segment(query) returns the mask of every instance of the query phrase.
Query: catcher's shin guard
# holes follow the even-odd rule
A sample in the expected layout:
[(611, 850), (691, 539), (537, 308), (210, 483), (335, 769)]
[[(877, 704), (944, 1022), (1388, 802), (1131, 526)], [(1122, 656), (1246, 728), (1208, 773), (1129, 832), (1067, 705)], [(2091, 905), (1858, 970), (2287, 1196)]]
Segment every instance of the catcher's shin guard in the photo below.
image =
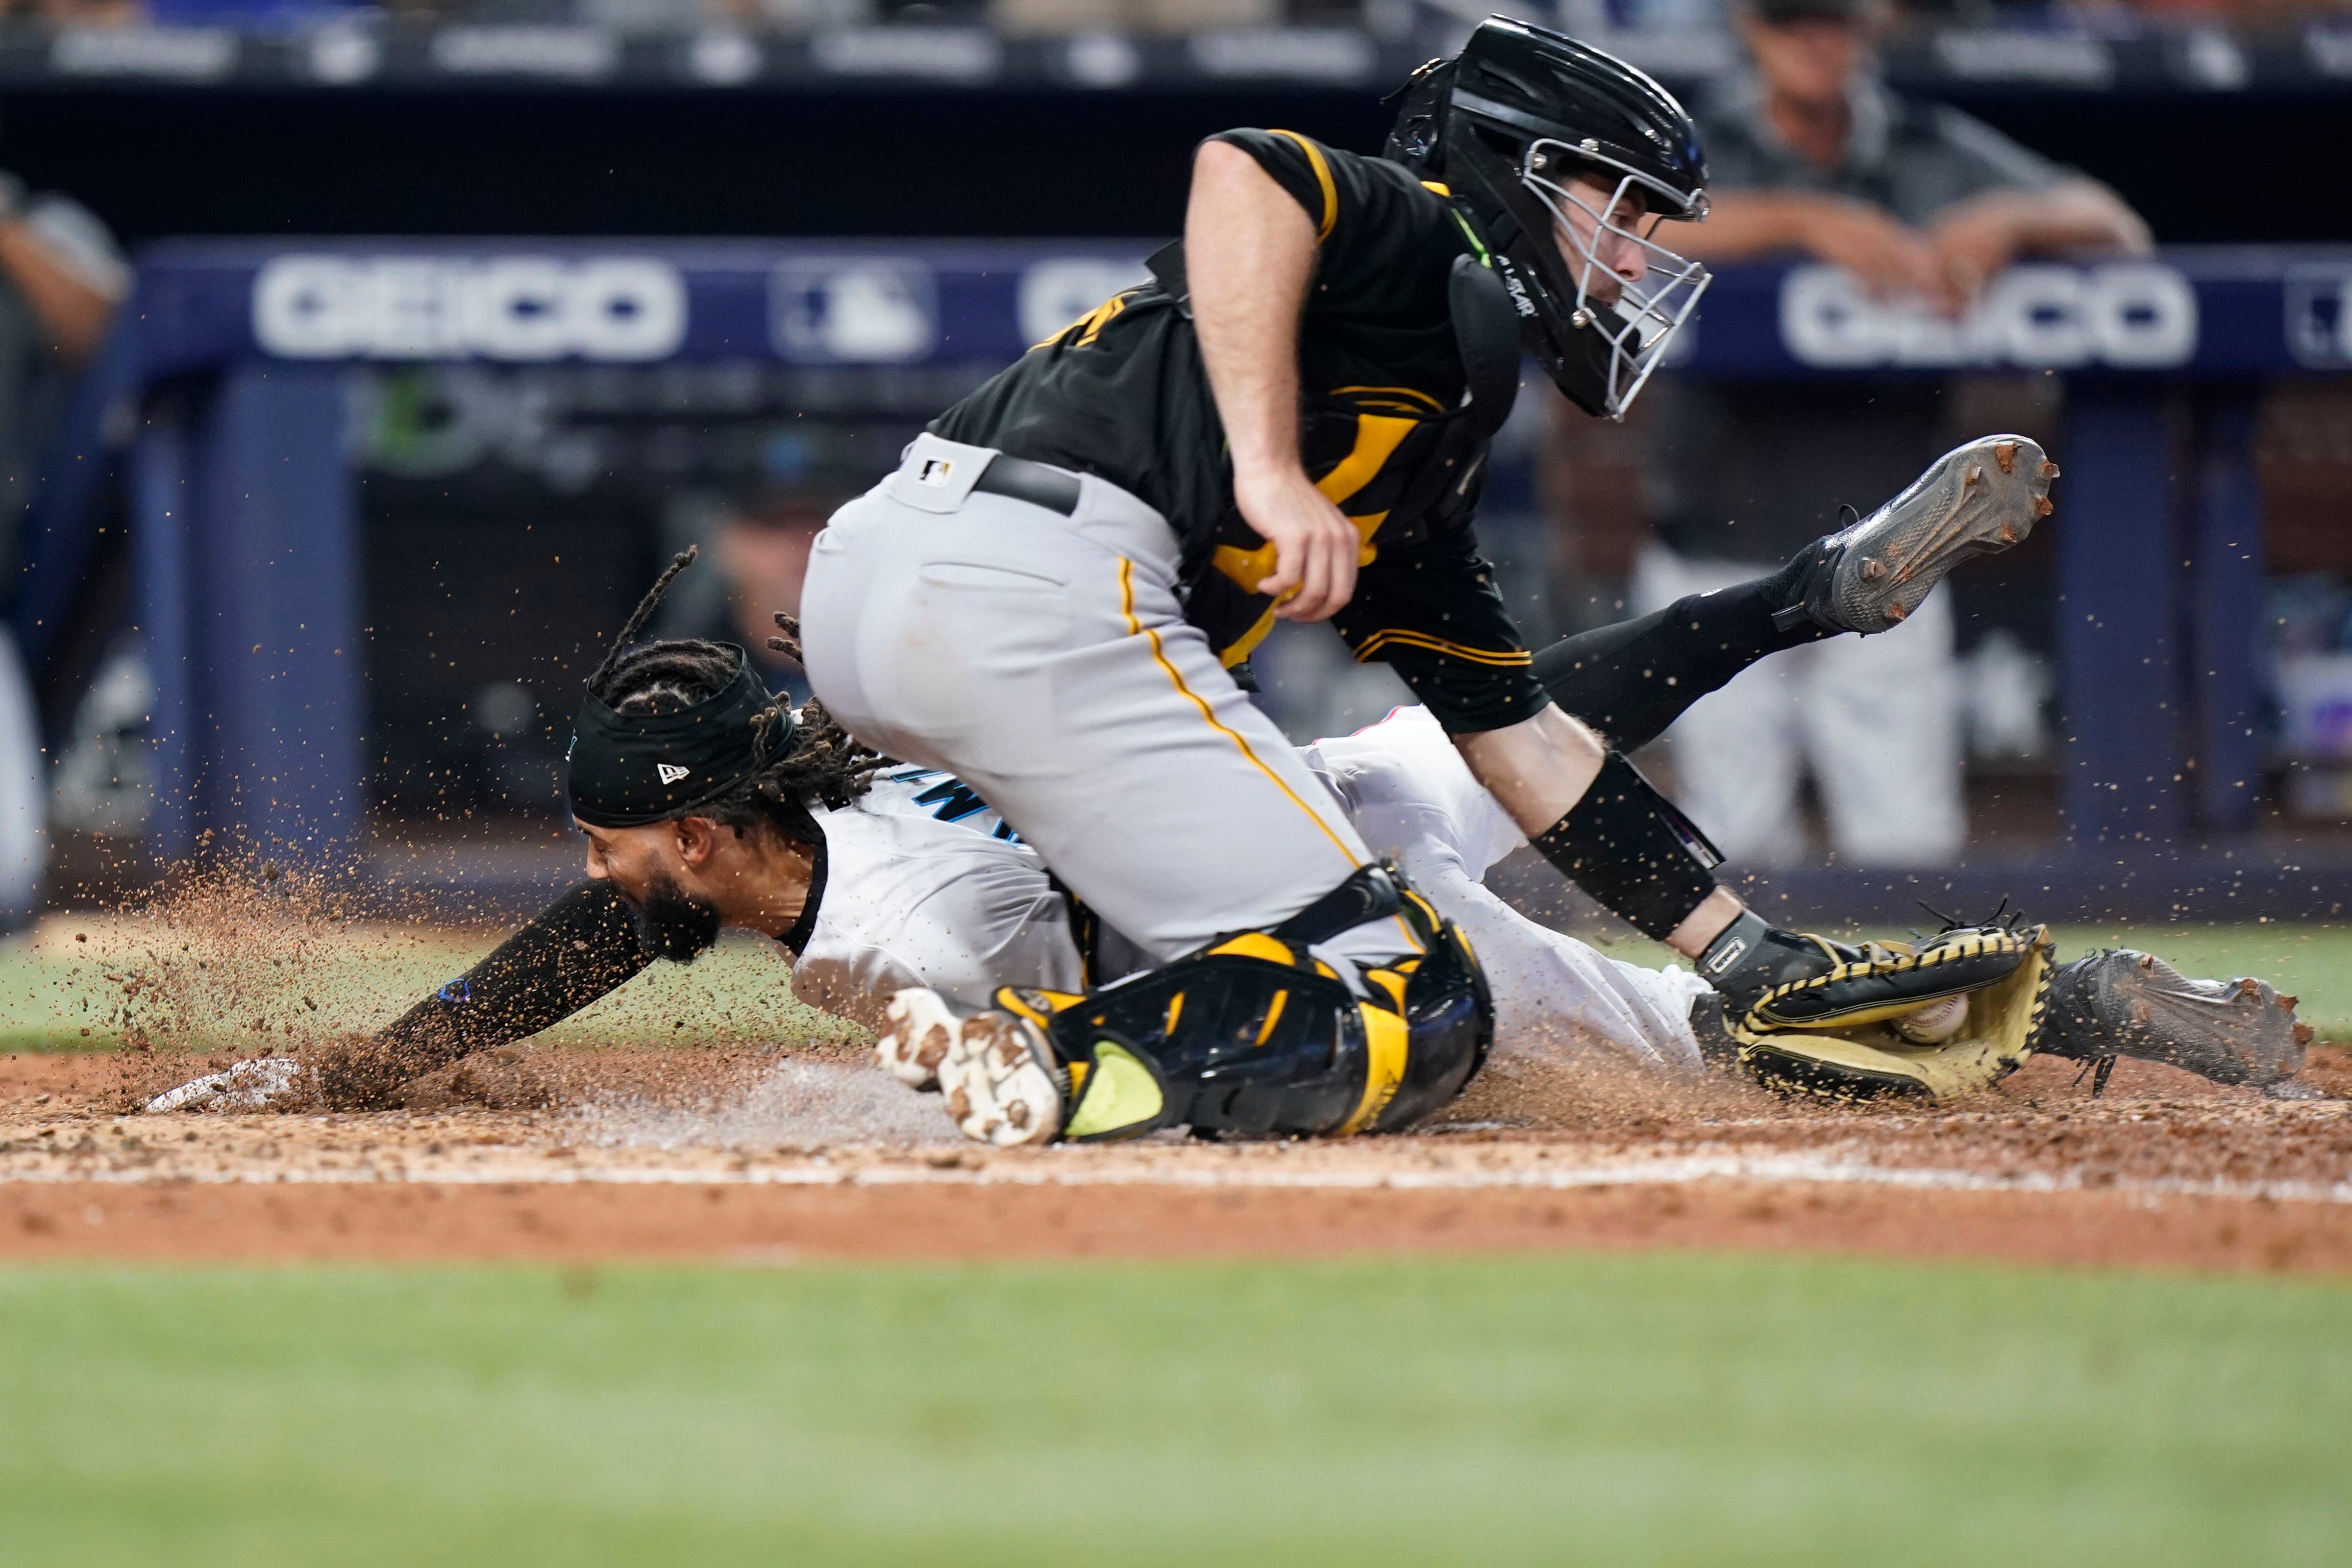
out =
[[(1181, 960), (1078, 997), (1009, 988), (998, 994), (999, 1005), (1033, 1025), (1070, 1083), (1060, 1134), (1075, 1142), (1129, 1138), (1172, 1125), (1206, 1132), (1336, 1135), (1401, 1131), (1454, 1098), (1483, 1063), (1493, 1034), (1493, 1008), (1475, 957), (1460, 931), (1385, 868), (1369, 866), (1307, 910), (1274, 930), (1229, 935)], [(1360, 996), (1308, 947), (1360, 923), (1402, 918), (1425, 950), (1390, 965), (1361, 971), (1368, 994)]]

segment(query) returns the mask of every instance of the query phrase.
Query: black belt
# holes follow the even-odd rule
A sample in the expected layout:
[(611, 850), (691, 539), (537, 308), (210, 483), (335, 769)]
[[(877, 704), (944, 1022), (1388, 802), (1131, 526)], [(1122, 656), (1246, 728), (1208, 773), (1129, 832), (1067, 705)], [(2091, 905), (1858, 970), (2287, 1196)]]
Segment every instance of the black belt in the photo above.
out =
[(1080, 479), (1076, 475), (1053, 466), (1000, 454), (991, 461), (971, 489), (1025, 501), (1069, 517), (1075, 514), (1081, 494)]

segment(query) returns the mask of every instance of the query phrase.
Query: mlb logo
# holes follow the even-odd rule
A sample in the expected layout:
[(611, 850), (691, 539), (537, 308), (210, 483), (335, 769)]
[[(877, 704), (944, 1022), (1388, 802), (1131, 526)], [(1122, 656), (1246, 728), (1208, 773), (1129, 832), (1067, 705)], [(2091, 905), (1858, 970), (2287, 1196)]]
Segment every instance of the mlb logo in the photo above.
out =
[(929, 458), (922, 461), (917, 475), (918, 482), (932, 488), (945, 489), (950, 484), (955, 465), (952, 458)]
[(656, 763), (656, 772), (661, 781), (665, 785), (673, 784), (688, 776), (689, 770), (684, 767), (667, 763)]
[(2284, 293), (2284, 333), (2289, 353), (2300, 365), (2316, 369), (2339, 369), (2352, 364), (2352, 268), (2337, 265), (2301, 265), (2288, 268)]
[(796, 259), (778, 266), (770, 277), (770, 318), (772, 343), (782, 357), (793, 363), (899, 364), (924, 362), (936, 353), (940, 340), (939, 301), (932, 269), (919, 259), (887, 257)]

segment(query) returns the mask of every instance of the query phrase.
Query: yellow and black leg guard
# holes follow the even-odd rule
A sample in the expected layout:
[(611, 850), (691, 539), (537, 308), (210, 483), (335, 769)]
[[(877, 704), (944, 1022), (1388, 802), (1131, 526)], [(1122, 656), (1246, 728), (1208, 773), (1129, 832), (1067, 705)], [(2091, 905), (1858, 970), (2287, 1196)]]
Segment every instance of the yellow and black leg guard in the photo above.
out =
[[(1281, 927), (1223, 938), (1195, 953), (1079, 997), (1007, 988), (997, 1004), (1042, 1027), (1072, 1083), (1062, 1136), (1074, 1141), (1129, 1138), (1164, 1127), (1187, 1126), (1200, 1132), (1334, 1135), (1401, 1131), (1454, 1099), (1483, 1064), (1493, 1035), (1493, 1008), (1475, 957), (1458, 931), (1386, 868), (1370, 866)], [(1359, 996), (1307, 948), (1357, 924), (1402, 916), (1423, 942), (1422, 953), (1362, 973), (1370, 995)]]

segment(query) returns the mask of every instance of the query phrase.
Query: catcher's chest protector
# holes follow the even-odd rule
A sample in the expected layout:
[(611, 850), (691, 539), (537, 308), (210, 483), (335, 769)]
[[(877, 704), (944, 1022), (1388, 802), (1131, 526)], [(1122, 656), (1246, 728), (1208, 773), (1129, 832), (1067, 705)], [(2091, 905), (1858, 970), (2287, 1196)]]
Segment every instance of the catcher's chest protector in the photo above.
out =
[(1360, 998), (1301, 942), (1258, 931), (1225, 939), (1190, 957), (1084, 996), (1007, 990), (998, 1003), (1045, 1027), (1073, 1081), (1063, 1136), (1074, 1141), (1131, 1138), (1170, 1125), (1213, 1132), (1331, 1135), (1401, 1131), (1455, 1098), (1483, 1063), (1493, 1034), (1493, 1008), (1475, 957), (1456, 929), (1408, 892), (1409, 919), (1424, 931), (1428, 951), (1394, 966), (1363, 972), (1373, 995)]

